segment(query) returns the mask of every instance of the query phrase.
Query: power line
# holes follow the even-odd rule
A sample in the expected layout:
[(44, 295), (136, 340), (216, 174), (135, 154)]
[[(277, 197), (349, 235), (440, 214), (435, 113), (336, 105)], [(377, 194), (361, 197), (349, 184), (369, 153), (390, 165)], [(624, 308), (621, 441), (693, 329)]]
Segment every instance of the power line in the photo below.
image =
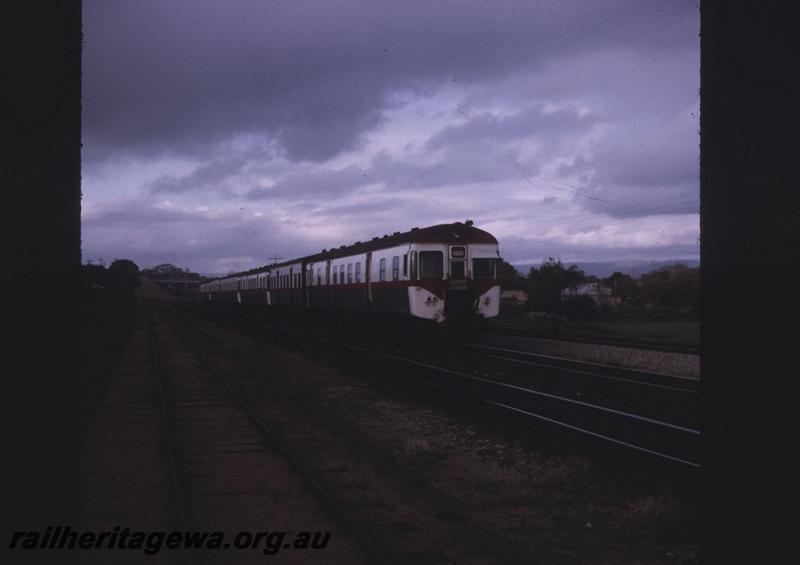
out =
[(578, 190), (568, 190), (563, 188), (542, 186), (534, 183), (530, 176), (523, 171), (521, 167), (511, 155), (509, 151), (506, 154), (512, 162), (516, 169), (525, 180), (534, 187), (547, 190), (556, 190), (562, 192), (570, 193), (576, 196), (592, 200), (610, 203), (609, 201), (598, 197), (590, 196), (578, 193), (584, 188), (578, 188)]

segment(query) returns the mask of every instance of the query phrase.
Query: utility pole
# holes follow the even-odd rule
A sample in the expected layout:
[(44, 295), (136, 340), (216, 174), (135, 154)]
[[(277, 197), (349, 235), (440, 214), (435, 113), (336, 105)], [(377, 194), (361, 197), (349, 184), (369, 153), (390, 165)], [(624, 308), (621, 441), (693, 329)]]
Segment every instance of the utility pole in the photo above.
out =
[(282, 257), (274, 256), (272, 257), (267, 257), (273, 261), (272, 264), (277, 264), (277, 261), (283, 259)]

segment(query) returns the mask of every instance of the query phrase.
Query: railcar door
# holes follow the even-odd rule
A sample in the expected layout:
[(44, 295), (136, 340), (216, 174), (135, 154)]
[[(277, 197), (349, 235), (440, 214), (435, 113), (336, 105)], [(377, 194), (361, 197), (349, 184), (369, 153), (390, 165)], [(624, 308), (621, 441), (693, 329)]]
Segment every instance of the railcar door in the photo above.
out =
[(466, 246), (462, 245), (451, 245), (449, 248), (449, 278), (453, 281), (465, 281), (466, 277)]
[(302, 264), (302, 281), (301, 279), (302, 290), (301, 294), (302, 298), (302, 305), (304, 308), (308, 308), (310, 303), (310, 298), (309, 296), (310, 290), (309, 286), (311, 282), (312, 273), (308, 264), (304, 262)]
[(466, 266), (467, 256), (467, 249), (465, 245), (449, 245), (448, 269), (449, 273), (448, 287), (445, 305), (445, 311), (449, 319), (465, 316), (469, 309), (472, 302), (472, 297), (469, 291), (466, 278), (467, 272)]
[(369, 312), (372, 308), (373, 302), (372, 288), (371, 275), (371, 266), (372, 252), (368, 252), (366, 255), (365, 272), (365, 280), (367, 288), (367, 303), (366, 308)]
[(331, 264), (330, 260), (327, 260), (325, 270), (326, 275), (325, 278), (326, 285), (325, 304), (328, 309), (330, 309), (331, 305), (330, 295), (331, 291)]

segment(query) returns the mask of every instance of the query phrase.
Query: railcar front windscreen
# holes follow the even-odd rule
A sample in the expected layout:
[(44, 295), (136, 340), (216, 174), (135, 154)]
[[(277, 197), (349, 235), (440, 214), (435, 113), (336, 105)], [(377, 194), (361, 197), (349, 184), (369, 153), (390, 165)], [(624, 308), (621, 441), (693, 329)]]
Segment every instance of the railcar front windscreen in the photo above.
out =
[(421, 251), (419, 254), (419, 263), (420, 279), (442, 279), (443, 275), (443, 253), (440, 251)]
[(491, 279), (495, 278), (495, 268), (497, 260), (492, 258), (477, 258), (473, 260), (473, 277), (476, 279)]

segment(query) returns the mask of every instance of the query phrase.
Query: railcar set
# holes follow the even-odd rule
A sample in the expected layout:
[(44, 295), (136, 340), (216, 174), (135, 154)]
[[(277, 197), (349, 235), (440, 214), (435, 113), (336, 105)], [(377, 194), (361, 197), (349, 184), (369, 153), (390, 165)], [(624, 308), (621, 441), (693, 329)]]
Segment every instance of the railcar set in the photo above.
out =
[(336, 312), (389, 314), (441, 324), (489, 318), (499, 315), (500, 293), (498, 274), (500, 258), (497, 238), (489, 233), (473, 226), (471, 221), (417, 228), (323, 251), (317, 254), (266, 266), (212, 280), (201, 285), (200, 296), (205, 303), (222, 303)]

